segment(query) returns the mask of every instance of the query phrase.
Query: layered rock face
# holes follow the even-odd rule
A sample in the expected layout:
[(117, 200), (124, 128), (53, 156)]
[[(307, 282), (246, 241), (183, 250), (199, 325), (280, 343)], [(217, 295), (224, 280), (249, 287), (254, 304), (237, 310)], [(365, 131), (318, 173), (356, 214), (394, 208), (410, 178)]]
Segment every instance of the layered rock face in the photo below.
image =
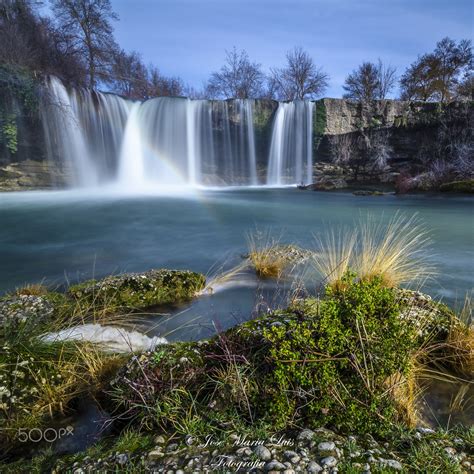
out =
[(366, 103), (337, 99), (324, 99), (317, 102), (317, 111), (324, 116), (324, 127), (317, 135), (317, 146), (315, 152), (314, 181), (317, 189), (333, 189), (366, 185), (390, 186), (407, 184), (410, 189), (422, 190), (439, 189), (442, 184), (451, 181), (472, 179), (474, 170), (474, 142), (472, 130), (474, 106), (470, 102), (457, 102), (449, 104), (408, 102), (385, 100)]
[[(459, 102), (448, 104), (383, 100), (364, 103), (342, 99), (322, 99), (315, 102), (312, 122), (313, 188), (323, 190), (370, 187), (396, 189), (401, 191), (428, 190), (463, 192), (471, 191), (474, 175), (473, 102)], [(0, 92), (0, 191), (39, 189), (67, 186), (71, 173), (60, 159), (48, 161), (43, 131), (47, 117), (42, 111), (41, 87), (37, 86), (34, 93), (37, 97), (26, 103), (21, 95), (6, 91)], [(223, 165), (227, 158), (221, 146), (247, 118), (242, 117), (241, 101), (212, 101), (212, 134), (223, 139), (213, 144), (216, 155), (215, 169), (202, 169), (202, 184), (227, 184), (218, 171), (229, 168)], [(252, 113), (256, 174), (259, 183), (265, 183), (269, 167), (269, 160), (279, 104), (275, 101), (263, 99), (253, 101)]]

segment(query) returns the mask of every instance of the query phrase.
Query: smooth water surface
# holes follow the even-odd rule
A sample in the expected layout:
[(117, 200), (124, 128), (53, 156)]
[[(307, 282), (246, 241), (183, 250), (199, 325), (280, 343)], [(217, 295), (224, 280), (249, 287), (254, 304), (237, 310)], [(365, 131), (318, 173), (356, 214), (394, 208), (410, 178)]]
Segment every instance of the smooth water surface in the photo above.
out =
[[(399, 210), (408, 216), (418, 213), (433, 241), (429, 256), (439, 273), (435, 280), (425, 284), (424, 290), (452, 305), (459, 304), (473, 287), (474, 269), (472, 197), (434, 195), (414, 196), (358, 196), (342, 193), (321, 193), (288, 189), (238, 189), (215, 191), (197, 191), (179, 197), (150, 195), (126, 196), (115, 193), (76, 191), (5, 193), (0, 195), (0, 289), (2, 293), (24, 284), (41, 281), (54, 285), (123, 272), (140, 271), (155, 268), (189, 269), (207, 274), (219, 265), (236, 263), (246, 251), (246, 234), (251, 231), (272, 229), (282, 242), (291, 242), (305, 247), (313, 245), (314, 235), (334, 226), (349, 225), (369, 214), (386, 221)], [(248, 281), (210, 297), (206, 296), (189, 307), (179, 317), (180, 324), (207, 313), (204, 325), (226, 327), (247, 317), (262, 294), (255, 292), (255, 282)], [(204, 334), (194, 328), (188, 338)], [(163, 323), (167, 332), (176, 326)]]

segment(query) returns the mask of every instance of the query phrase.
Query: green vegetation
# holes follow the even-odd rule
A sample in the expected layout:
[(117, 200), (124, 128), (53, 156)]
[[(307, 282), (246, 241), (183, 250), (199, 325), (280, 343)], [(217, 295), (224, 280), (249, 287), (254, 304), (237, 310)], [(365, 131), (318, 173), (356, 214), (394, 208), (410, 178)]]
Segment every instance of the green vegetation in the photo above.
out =
[(99, 281), (93, 280), (69, 287), (68, 294), (80, 304), (86, 306), (100, 307), (115, 311), (119, 309), (144, 309), (154, 306), (173, 303), (190, 299), (203, 289), (205, 284), (205, 279), (203, 275), (187, 271), (153, 270), (145, 273), (135, 274), (128, 274), (105, 278)]
[[(383, 434), (408, 416), (400, 405), (401, 387), (409, 378), (413, 357), (419, 346), (418, 327), (399, 316), (407, 306), (397, 295), (397, 291), (384, 285), (383, 278), (375, 277), (370, 280), (358, 279), (353, 273), (346, 273), (339, 288), (328, 286), (324, 298), (297, 302), (285, 310), (245, 323), (204, 343), (183, 343), (162, 347), (150, 356), (132, 361), (114, 386), (113, 393), (120, 412), (134, 413), (136, 423), (150, 428), (157, 425), (164, 430), (198, 434), (220, 423), (250, 423), (259, 418), (275, 428), (287, 429), (296, 426), (334, 426), (345, 432), (370, 432)], [(123, 380), (133, 380), (134, 384), (144, 387), (139, 396)], [(215, 408), (211, 413), (205, 408), (211, 405)]]
[(470, 194), (474, 193), (474, 178), (469, 180), (455, 181), (447, 183), (441, 184), (439, 189), (443, 192), (447, 192), (468, 193)]
[(324, 99), (319, 100), (315, 101), (315, 116), (313, 128), (314, 128), (314, 137), (313, 141), (314, 145), (313, 146), (316, 150), (322, 137), (326, 131), (327, 121), (327, 115)]

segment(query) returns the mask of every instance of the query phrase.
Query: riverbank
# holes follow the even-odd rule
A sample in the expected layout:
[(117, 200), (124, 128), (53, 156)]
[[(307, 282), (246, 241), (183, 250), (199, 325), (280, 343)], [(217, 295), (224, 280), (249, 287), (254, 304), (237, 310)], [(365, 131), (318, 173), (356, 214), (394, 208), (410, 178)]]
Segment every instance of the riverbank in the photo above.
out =
[[(137, 351), (134, 356), (117, 355), (102, 341), (90, 339), (86, 331), (78, 340), (75, 328), (92, 323), (124, 328), (115, 338), (130, 334), (129, 321), (152, 305), (169, 304), (195, 297), (212, 288), (199, 274), (166, 270), (108, 278), (71, 287), (65, 294), (53, 293), (39, 286), (26, 287), (0, 300), (2, 345), (6, 351), (1, 358), (3, 437), (8, 473), (25, 466), (45, 472), (95, 472), (99, 470), (142, 472), (346, 472), (470, 472), (472, 463), (472, 432), (467, 424), (452, 431), (433, 430), (420, 407), (424, 379), (431, 371), (458, 384), (457, 407), (450, 407), (455, 421), (455, 410), (468, 413), (474, 363), (474, 330), (447, 307), (418, 292), (398, 289), (392, 284), (405, 277), (411, 247), (406, 247), (405, 260), (392, 261), (392, 266), (367, 274), (367, 257), (351, 264), (361, 275), (343, 270), (329, 278), (323, 295), (315, 297), (294, 294), (286, 309), (273, 311), (224, 331), (207, 340), (169, 344), (164, 340), (149, 340), (150, 346), (124, 348), (126, 352)], [(73, 414), (79, 398), (101, 405), (109, 434), (84, 452), (73, 455), (66, 453), (78, 447), (32, 442), (31, 433), (44, 434), (67, 413)], [(303, 253), (291, 250), (288, 259), (282, 259), (283, 247), (252, 247), (249, 257), (257, 273), (263, 276), (263, 268), (283, 267)], [(409, 274), (422, 271), (423, 265), (420, 261)], [(323, 267), (329, 260), (319, 260)]]

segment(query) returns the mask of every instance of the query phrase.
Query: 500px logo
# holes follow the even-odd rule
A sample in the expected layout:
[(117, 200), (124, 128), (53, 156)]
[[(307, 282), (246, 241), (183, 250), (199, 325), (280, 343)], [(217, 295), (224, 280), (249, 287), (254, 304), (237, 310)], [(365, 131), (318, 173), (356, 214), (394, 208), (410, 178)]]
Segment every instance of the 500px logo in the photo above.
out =
[(61, 438), (68, 436), (72, 436), (74, 434), (74, 430), (72, 426), (68, 426), (63, 428), (48, 428), (44, 429), (36, 428), (29, 429), (23, 428), (19, 428), (17, 431), (17, 437), (18, 441), (23, 442), (30, 442), (37, 443), (43, 441), (50, 443), (54, 442)]

